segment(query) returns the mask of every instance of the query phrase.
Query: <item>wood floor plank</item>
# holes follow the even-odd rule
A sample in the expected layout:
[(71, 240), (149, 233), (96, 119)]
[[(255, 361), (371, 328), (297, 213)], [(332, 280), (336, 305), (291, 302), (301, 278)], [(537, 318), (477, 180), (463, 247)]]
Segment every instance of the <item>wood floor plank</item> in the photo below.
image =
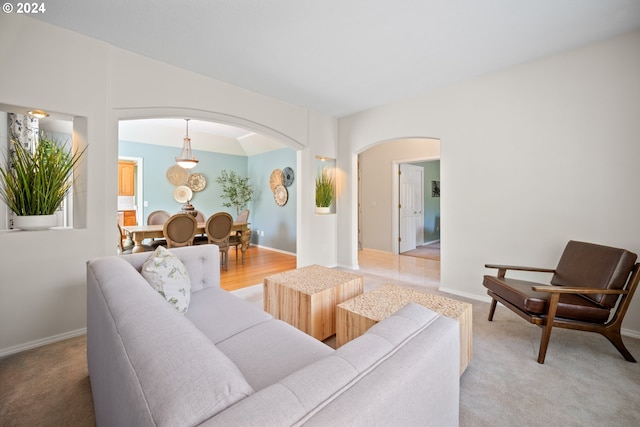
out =
[(262, 283), (265, 277), (296, 268), (296, 256), (262, 248), (252, 245), (247, 250), (243, 266), (240, 252), (236, 262), (235, 249), (229, 249), (229, 261), (228, 272), (221, 268), (221, 288), (230, 291)]

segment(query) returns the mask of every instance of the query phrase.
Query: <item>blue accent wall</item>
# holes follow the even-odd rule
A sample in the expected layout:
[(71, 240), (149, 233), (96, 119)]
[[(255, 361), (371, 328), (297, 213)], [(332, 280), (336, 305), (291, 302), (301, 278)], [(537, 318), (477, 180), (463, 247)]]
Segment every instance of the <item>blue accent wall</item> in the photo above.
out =
[[(286, 148), (248, 157), (249, 176), (254, 185), (255, 195), (250, 220), (253, 232), (252, 237), (252, 242), (267, 247), (281, 250), (287, 252), (296, 253), (296, 235), (297, 197), (296, 192), (297, 186), (296, 151)], [(285, 206), (277, 206), (270, 186), (270, 177), (273, 169), (283, 169), (288, 166), (293, 169), (295, 178), (291, 186), (287, 187), (288, 193), (288, 200)], [(264, 236), (258, 236), (256, 231), (264, 232)]]
[[(195, 157), (200, 161), (190, 173), (201, 173), (208, 183), (203, 191), (195, 192), (191, 202), (195, 209), (202, 211), (207, 217), (219, 211), (229, 212), (235, 219), (235, 208), (227, 208), (222, 206), (221, 190), (215, 181), (221, 170), (235, 171), (239, 175), (248, 176), (254, 188), (254, 200), (249, 203), (252, 242), (265, 247), (296, 254), (296, 220), (297, 212), (296, 181), (288, 188), (288, 202), (283, 208), (276, 204), (269, 183), (271, 173), (275, 169), (290, 167), (296, 172), (296, 151), (287, 148), (251, 156), (240, 156), (194, 150)], [(119, 141), (119, 156), (143, 158), (144, 199), (149, 203), (145, 208), (141, 202), (137, 209), (142, 209), (144, 220), (153, 210), (165, 210), (172, 214), (180, 211), (182, 205), (174, 200), (173, 193), (175, 186), (168, 181), (166, 174), (168, 169), (175, 164), (175, 157), (179, 152), (179, 148), (126, 141)], [(265, 236), (259, 236), (257, 231), (263, 231)]]
[[(138, 206), (138, 209), (143, 209), (143, 217), (145, 221), (149, 213), (156, 210), (165, 210), (171, 214), (179, 212), (183, 205), (174, 200), (173, 193), (176, 187), (168, 181), (166, 174), (168, 169), (175, 164), (175, 156), (180, 152), (179, 148), (126, 141), (119, 141), (119, 156), (143, 158), (144, 200), (148, 201), (148, 207)], [(189, 172), (194, 173), (201, 173), (205, 178), (207, 182), (205, 189), (199, 192), (194, 192), (191, 202), (195, 209), (202, 211), (207, 217), (219, 211), (225, 211), (236, 217), (235, 208), (227, 208), (222, 206), (221, 190), (215, 180), (221, 169), (232, 170), (241, 175), (247, 175), (247, 157), (194, 150), (194, 155), (199, 161), (198, 165)]]

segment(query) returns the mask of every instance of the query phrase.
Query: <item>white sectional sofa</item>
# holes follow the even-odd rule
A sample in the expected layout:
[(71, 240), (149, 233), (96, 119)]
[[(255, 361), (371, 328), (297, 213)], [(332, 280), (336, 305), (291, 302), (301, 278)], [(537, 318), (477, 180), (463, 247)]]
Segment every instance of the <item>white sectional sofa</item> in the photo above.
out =
[(459, 328), (456, 321), (439, 315), (421, 306), (411, 304), (369, 330), (366, 334), (336, 350), (292, 327), (219, 287), (219, 251), (215, 245), (202, 245), (171, 250), (185, 265), (191, 281), (191, 299), (187, 313), (181, 314), (147, 283), (139, 271), (150, 253), (100, 258), (87, 261), (88, 310), (87, 349), (89, 372), (98, 426), (308, 426), (458, 426), (459, 392)]

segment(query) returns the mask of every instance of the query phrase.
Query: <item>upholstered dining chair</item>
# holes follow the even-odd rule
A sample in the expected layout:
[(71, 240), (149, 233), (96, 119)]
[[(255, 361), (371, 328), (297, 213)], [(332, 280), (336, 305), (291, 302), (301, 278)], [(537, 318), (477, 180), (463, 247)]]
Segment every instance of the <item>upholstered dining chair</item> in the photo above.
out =
[[(235, 246), (235, 256), (237, 262), (238, 256), (238, 246), (242, 245), (242, 231), (237, 231), (230, 236), (229, 246)], [(246, 209), (239, 213), (236, 219), (236, 222), (248, 222), (249, 215), (251, 210)], [(247, 241), (250, 240), (251, 229), (248, 229), (244, 232), (247, 233)], [(242, 258), (242, 264), (244, 264), (244, 258)]]
[(164, 224), (163, 233), (167, 244), (167, 248), (193, 245), (194, 240), (197, 230), (197, 223), (196, 219), (193, 215), (182, 213), (172, 215)]
[(122, 228), (118, 222), (118, 253), (119, 255), (132, 253), (131, 252), (132, 248), (133, 248), (133, 244), (127, 245), (125, 245), (125, 235)]
[[(196, 236), (194, 240), (194, 244), (208, 243), (208, 239), (206, 233), (207, 232), (196, 235)], [(205, 223), (207, 219), (206, 215), (201, 211), (199, 210), (195, 210), (196, 216), (196, 221), (199, 223)]]
[[(637, 255), (626, 250), (584, 242), (569, 241), (555, 269), (488, 264), (484, 267), (498, 269), (497, 276), (485, 275), (483, 283), (492, 299), (488, 319), (492, 321), (498, 301), (524, 319), (543, 328), (538, 356), (538, 363), (544, 363), (551, 332), (553, 327), (565, 328), (599, 333), (608, 339), (628, 362), (636, 362), (622, 341), (620, 330), (623, 320), (640, 279), (640, 264), (636, 263)], [(526, 271), (553, 274), (549, 285), (505, 277), (508, 270), (515, 271)]]
[[(161, 210), (155, 210), (150, 213), (147, 217), (147, 225), (162, 225), (169, 219), (171, 215), (167, 211)], [(165, 239), (156, 238), (152, 238), (150, 244), (150, 245), (154, 247), (161, 246), (166, 246), (167, 244)]]
[(159, 225), (163, 224), (169, 219), (171, 215), (166, 211), (162, 210), (155, 210), (148, 215), (147, 220), (147, 225)]
[(229, 238), (233, 224), (233, 219), (231, 215), (225, 212), (219, 212), (214, 214), (207, 220), (205, 228), (208, 240), (208, 243), (217, 245), (219, 248), (221, 256), (221, 264), (227, 272), (228, 270), (228, 260)]

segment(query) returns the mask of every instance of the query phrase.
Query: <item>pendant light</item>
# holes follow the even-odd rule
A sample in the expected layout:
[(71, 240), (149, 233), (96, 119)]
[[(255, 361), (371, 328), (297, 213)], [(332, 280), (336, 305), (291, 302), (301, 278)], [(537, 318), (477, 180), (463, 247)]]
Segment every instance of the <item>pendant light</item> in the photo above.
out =
[(181, 167), (185, 169), (191, 169), (197, 165), (198, 161), (193, 155), (191, 145), (191, 141), (188, 135), (188, 123), (189, 119), (185, 119), (186, 123), (186, 135), (183, 140), (183, 147), (179, 157), (176, 157), (176, 163)]

